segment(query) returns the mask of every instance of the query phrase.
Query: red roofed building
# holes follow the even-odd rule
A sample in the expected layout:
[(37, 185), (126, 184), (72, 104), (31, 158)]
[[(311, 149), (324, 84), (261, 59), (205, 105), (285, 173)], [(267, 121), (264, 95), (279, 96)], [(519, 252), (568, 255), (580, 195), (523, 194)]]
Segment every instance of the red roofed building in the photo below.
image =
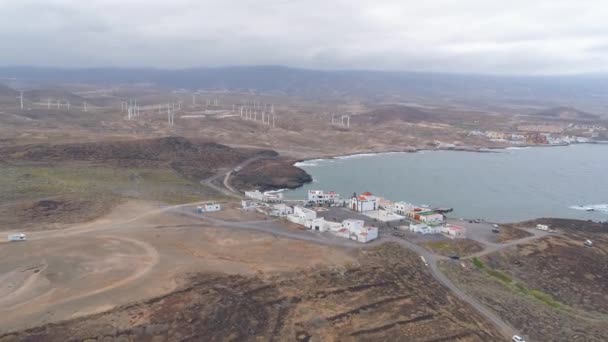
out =
[(351, 199), (350, 207), (353, 211), (360, 212), (364, 212), (378, 210), (378, 198), (373, 195), (373, 194), (369, 192), (365, 192), (358, 196), (355, 193)]

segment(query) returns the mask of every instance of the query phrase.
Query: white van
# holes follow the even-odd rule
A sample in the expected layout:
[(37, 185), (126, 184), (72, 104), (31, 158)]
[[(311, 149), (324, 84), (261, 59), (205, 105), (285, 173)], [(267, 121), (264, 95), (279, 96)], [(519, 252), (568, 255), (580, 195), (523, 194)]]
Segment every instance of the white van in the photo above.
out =
[(512, 341), (515, 342), (525, 342), (525, 340), (521, 337), (517, 335), (515, 335), (512, 337)]
[(8, 235), (8, 241), (14, 242), (17, 241), (25, 241), (26, 239), (26, 235), (22, 233), (18, 234), (12, 234)]

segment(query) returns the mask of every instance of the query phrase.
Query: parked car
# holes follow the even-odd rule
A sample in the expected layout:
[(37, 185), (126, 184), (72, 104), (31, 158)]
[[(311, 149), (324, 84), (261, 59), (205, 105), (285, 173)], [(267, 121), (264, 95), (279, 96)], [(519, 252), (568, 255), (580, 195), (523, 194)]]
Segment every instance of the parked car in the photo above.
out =
[(456, 255), (453, 255), (449, 256), (449, 258), (455, 260), (459, 260), (460, 258), (460, 257)]
[(515, 335), (512, 337), (512, 341), (515, 342), (525, 342), (525, 340), (521, 337), (517, 335)]

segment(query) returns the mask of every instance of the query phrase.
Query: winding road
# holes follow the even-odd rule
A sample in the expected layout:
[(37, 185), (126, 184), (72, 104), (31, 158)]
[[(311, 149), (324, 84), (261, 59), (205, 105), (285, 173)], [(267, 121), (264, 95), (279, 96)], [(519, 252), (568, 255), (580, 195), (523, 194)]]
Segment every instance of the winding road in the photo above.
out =
[[(230, 177), (234, 171), (239, 170), (249, 164), (253, 162), (262, 158), (272, 158), (265, 156), (255, 156), (242, 162), (225, 173), (219, 173), (206, 179), (200, 181), (201, 184), (211, 188), (229, 197), (241, 199), (242, 198), (242, 194), (231, 186), (229, 182)], [(216, 184), (213, 182), (223, 177), (223, 182), (222, 180), (223, 187)]]
[[(327, 233), (320, 233), (309, 231), (289, 231), (279, 225), (272, 224), (277, 220), (254, 221), (242, 222), (226, 221), (205, 216), (203, 219), (215, 225), (236, 229), (248, 230), (270, 234), (290, 239), (300, 240), (325, 245), (336, 246), (355, 249), (377, 245), (387, 242), (394, 242), (422, 256), (426, 261), (431, 275), (440, 283), (451, 291), (456, 297), (472, 306), (484, 317), (494, 324), (509, 341), (518, 331), (491, 310), (456, 286), (439, 268), (438, 261), (447, 260), (450, 258), (433, 253), (421, 246), (407, 240), (388, 234), (384, 234), (378, 239), (363, 246), (359, 243), (334, 236)], [(486, 248), (482, 251), (464, 258), (468, 259), (493, 253), (503, 249), (531, 242), (548, 235), (548, 233), (533, 230), (529, 230), (533, 235), (528, 237), (504, 243), (497, 243), (483, 242)], [(229, 186), (228, 180), (233, 170), (224, 174), (220, 174), (203, 181), (204, 183), (225, 194), (235, 197), (242, 198), (241, 194)], [(224, 189), (211, 182), (224, 176)], [(201, 218), (190, 211), (181, 210), (181, 214), (195, 216)], [(254, 160), (249, 160), (238, 166), (242, 167)]]
[[(215, 226), (241, 230), (253, 231), (268, 234), (279, 237), (329, 246), (334, 246), (350, 249), (359, 249), (382, 244), (388, 242), (393, 242), (416, 253), (425, 259), (430, 273), (438, 282), (450, 290), (454, 296), (467, 303), (498, 328), (508, 340), (518, 331), (491, 310), (456, 286), (439, 268), (438, 261), (450, 259), (433, 253), (419, 245), (386, 232), (376, 240), (364, 245), (354, 241), (338, 237), (329, 233), (322, 233), (305, 230), (288, 229), (278, 220), (273, 219), (252, 221), (228, 221), (204, 215), (196, 214), (193, 209), (198, 205), (206, 202), (197, 202), (154, 209), (128, 219), (100, 226), (92, 224), (86, 224), (60, 230), (35, 233), (30, 240), (53, 239), (62, 239), (68, 236), (80, 234), (93, 231), (97, 234), (106, 233), (123, 228), (126, 223), (131, 223), (147, 216), (166, 212), (170, 212), (206, 221), (205, 225), (211, 224)], [(262, 157), (258, 156), (246, 160), (230, 170), (201, 181), (200, 183), (214, 189), (223, 194), (232, 198), (241, 199), (242, 195), (229, 185), (229, 179), (233, 171), (237, 170)], [(548, 233), (532, 230), (533, 235), (525, 238), (504, 243), (495, 243), (483, 242), (486, 248), (482, 251), (466, 258), (472, 258), (496, 252), (503, 249), (530, 242), (543, 237)], [(121, 287), (125, 283), (141, 276), (157, 263), (159, 256), (153, 248), (136, 240), (125, 238), (121, 238), (126, 241), (137, 245), (145, 250), (149, 260), (146, 268), (121, 282), (116, 284)], [(214, 183), (223, 177), (223, 186)], [(99, 290), (103, 292), (109, 289), (104, 288)], [(95, 293), (86, 293), (90, 295)]]

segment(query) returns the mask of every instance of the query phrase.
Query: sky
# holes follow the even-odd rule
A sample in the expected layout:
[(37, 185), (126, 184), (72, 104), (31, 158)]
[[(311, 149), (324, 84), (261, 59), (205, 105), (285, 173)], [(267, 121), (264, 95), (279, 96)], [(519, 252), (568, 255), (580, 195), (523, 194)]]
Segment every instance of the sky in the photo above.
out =
[(0, 38), (3, 43), (0, 52), (0, 66), (25, 65), (63, 67), (140, 67), (175, 68), (239, 65), (279, 65), (318, 69), (352, 69), (519, 74), (560, 74), (608, 72), (608, 1), (598, 0), (283, 0), (0, 0)]

